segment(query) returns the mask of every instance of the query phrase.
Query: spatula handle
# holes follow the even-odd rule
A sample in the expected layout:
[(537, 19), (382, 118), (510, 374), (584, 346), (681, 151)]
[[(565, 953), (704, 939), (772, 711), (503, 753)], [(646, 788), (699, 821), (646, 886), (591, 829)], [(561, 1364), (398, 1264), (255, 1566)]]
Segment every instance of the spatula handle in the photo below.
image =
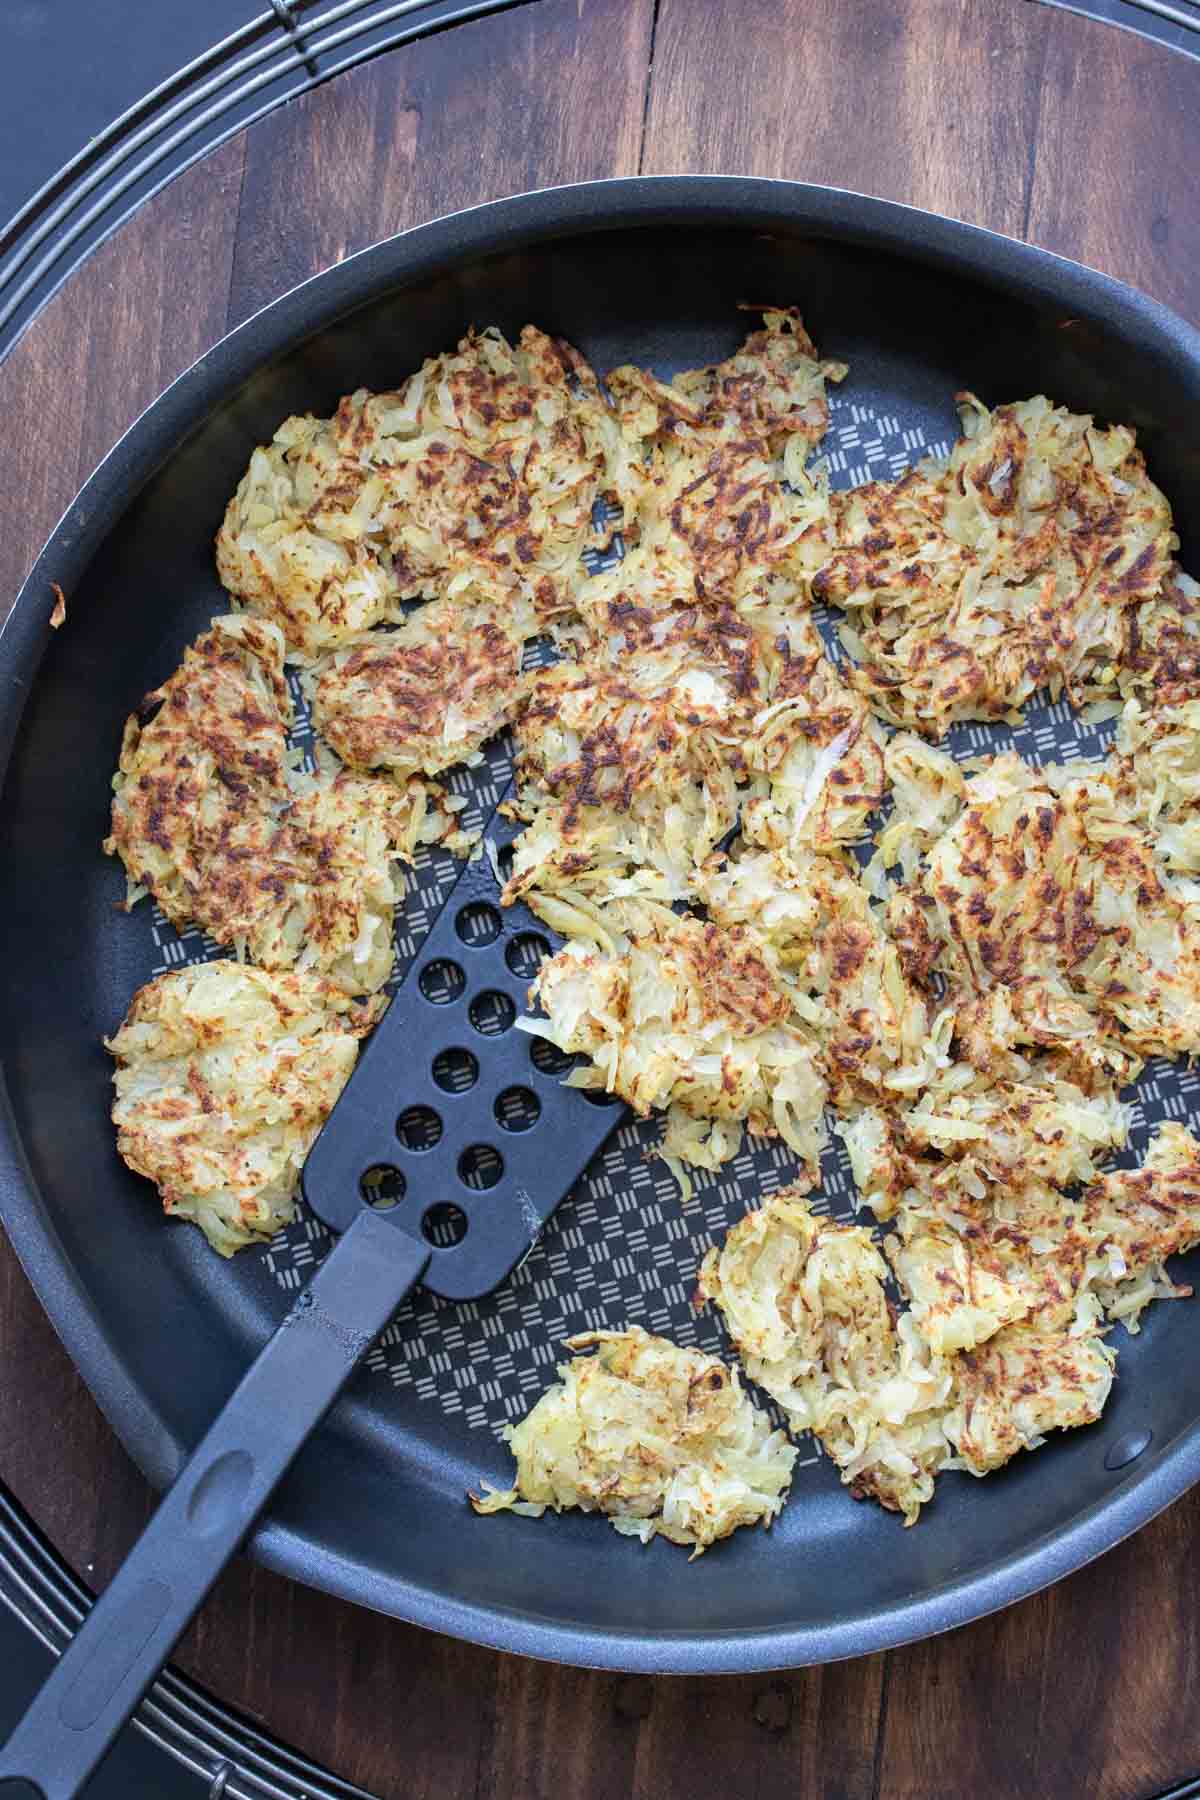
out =
[(318, 1424), (379, 1331), (426, 1268), (431, 1252), (424, 1244), (364, 1207), (259, 1355), (166, 1495), (123, 1565), (96, 1603), (0, 1754), (0, 1800), (73, 1800), (127, 1720), (227, 1563), (232, 1558), (304, 1441)]

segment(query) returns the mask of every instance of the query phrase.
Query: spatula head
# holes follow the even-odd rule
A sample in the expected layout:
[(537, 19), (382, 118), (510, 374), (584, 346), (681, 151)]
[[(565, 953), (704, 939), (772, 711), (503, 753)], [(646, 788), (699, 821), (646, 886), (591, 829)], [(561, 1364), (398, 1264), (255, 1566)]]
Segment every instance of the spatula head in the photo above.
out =
[[(547, 1042), (515, 1028), (539, 963), (560, 942), (522, 903), (503, 909), (490, 855), (466, 865), (318, 1138), (303, 1170), (303, 1190), (309, 1206), (332, 1230), (344, 1231), (365, 1203), (383, 1210), (394, 1225), (434, 1246), (424, 1285), (446, 1298), (472, 1299), (492, 1290), (526, 1254), (546, 1221), (627, 1110), (619, 1101), (561, 1085), (571, 1062)], [(495, 815), (486, 833), (500, 855), (518, 831)]]

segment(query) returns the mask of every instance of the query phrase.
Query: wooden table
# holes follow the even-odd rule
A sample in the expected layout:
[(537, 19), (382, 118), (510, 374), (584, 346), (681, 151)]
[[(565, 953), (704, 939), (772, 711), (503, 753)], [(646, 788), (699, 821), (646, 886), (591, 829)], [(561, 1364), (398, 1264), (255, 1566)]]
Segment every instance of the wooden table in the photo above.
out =
[[(1024, 0), (539, 0), (398, 51), (320, 89), (221, 148), (138, 213), (66, 284), (0, 367), (0, 597), (13, 595), (58, 514), (125, 425), (195, 356), (273, 296), (362, 246), (445, 211), (527, 188), (638, 172), (727, 171), (827, 181), (961, 216), (1111, 270), (1200, 321), (1200, 67), (1126, 33)], [(178, 1661), (220, 1695), (308, 1753), (382, 1796), (672, 1800), (699, 1795), (759, 1796), (1149, 1796), (1199, 1769), (1200, 1490), (1094, 1566), (1007, 1613), (925, 1644), (831, 1668), (743, 1678), (625, 1678), (537, 1664), (470, 1647), (355, 1610), (241, 1563), (227, 1574), (179, 1651)], [(102, 1586), (148, 1515), (153, 1497), (108, 1430), (0, 1240), (0, 1474), (86, 1579)]]

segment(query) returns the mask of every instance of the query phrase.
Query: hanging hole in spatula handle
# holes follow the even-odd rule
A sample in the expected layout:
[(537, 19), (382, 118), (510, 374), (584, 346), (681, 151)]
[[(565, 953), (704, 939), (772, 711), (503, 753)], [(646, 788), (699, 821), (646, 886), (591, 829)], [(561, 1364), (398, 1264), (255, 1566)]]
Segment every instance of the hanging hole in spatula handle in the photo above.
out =
[(431, 1248), (366, 1204), (251, 1367), (172, 1486), (124, 1564), (95, 1604), (0, 1754), (0, 1800), (73, 1800), (132, 1713), (222, 1570), (236, 1552), (304, 1441), (315, 1429), (371, 1343), (428, 1265)]

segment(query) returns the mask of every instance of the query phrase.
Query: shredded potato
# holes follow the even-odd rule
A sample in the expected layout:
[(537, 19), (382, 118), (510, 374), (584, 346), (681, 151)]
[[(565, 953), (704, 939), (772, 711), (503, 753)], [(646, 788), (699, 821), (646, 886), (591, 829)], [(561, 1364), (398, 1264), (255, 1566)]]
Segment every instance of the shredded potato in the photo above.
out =
[(1107, 1272), (1101, 1265), (1091, 1272), (1106, 1317), (1119, 1319), (1131, 1333), (1137, 1330), (1141, 1311), (1152, 1298), (1188, 1297), (1192, 1289), (1171, 1283), (1163, 1266), (1168, 1257), (1186, 1252), (1200, 1242), (1200, 1144), (1189, 1130), (1173, 1121), (1162, 1123), (1140, 1169), (1111, 1170), (1101, 1176), (1069, 1211), (1068, 1230), (1086, 1239), (1094, 1259), (1107, 1257)]
[(364, 770), (383, 768), (400, 777), (415, 773), (436, 774), (456, 764), (478, 759), (480, 747), (510, 721), (516, 701), (524, 633), (514, 621), (513, 611), (472, 593), (454, 600), (434, 600), (421, 607), (393, 633), (371, 632), (352, 640), (318, 662), (310, 681), (314, 723), (337, 754), (353, 767)]
[(988, 411), (973, 395), (959, 395), (963, 433), (947, 460), (925, 461), (893, 483), (872, 483), (837, 497), (833, 510), (837, 551), (815, 577), (814, 591), (852, 614), (842, 638), (857, 666), (852, 679), (883, 718), (938, 739), (955, 720), (1012, 718), (1037, 691), (1067, 695), (1076, 703), (1109, 696), (1112, 673), (1133, 651), (1136, 608), (1159, 594), (1177, 544), (1166, 499), (1147, 477), (1132, 431), (1120, 425), (1102, 432), (1088, 416), (1074, 415), (1040, 397)]
[(830, 852), (859, 840), (870, 815), (880, 807), (886, 791), (883, 735), (869, 712), (826, 655), (810, 616), (775, 602), (745, 614), (774, 651), (773, 678), (766, 707), (757, 714), (745, 761), (752, 781), (742, 812), (742, 829), (747, 840), (769, 848), (795, 850), (807, 847)]
[(966, 799), (965, 769), (954, 758), (910, 733), (900, 731), (887, 742), (884, 752), (884, 771), (892, 802), (890, 814), (877, 836), (876, 846), (866, 877), (872, 892), (880, 898), (887, 892), (886, 872), (899, 866), (905, 882), (913, 880), (921, 858), (954, 821)]
[(297, 972), (271, 974), (224, 960), (171, 971), (141, 988), (107, 1047), (116, 1060), (114, 1116), (119, 1153), (133, 1170), (157, 1184), (166, 1214), (199, 1224), (212, 1247), (226, 1257), (247, 1244), (269, 1238), (293, 1217), (295, 1195), (308, 1149), (355, 1066), (359, 1038), (379, 1016), (380, 1001), (358, 1006), (326, 980)]
[(1117, 673), (1117, 684), (1123, 697), (1138, 697), (1151, 706), (1173, 706), (1195, 697), (1200, 688), (1200, 584), (1179, 567), (1172, 566), (1160, 590), (1138, 604), (1130, 619), (1126, 646)]
[(236, 602), (280, 624), (292, 652), (305, 659), (400, 616), (404, 599), (453, 595), (472, 584), (534, 611), (546, 623), (571, 612), (583, 572), (579, 554), (594, 540), (593, 506), (623, 489), (627, 456), (615, 418), (585, 360), (568, 345), (527, 326), (514, 349), (496, 329), (467, 335), (455, 351), (430, 360), (396, 392), (373, 395), (362, 389), (342, 401), (333, 419), (291, 418), (253, 456), (217, 538), (218, 573)]
[(513, 874), (504, 898), (510, 902), (534, 886), (544, 891), (639, 892), (670, 901), (694, 892), (698, 867), (738, 819), (740, 743), (752, 728), (751, 707), (766, 681), (752, 630), (730, 609), (714, 619), (698, 606), (650, 614), (623, 600), (610, 607), (611, 635), (597, 654), (527, 674), (516, 729), (517, 814), (529, 824), (517, 843)]
[[(868, 1231), (815, 1216), (801, 1186), (774, 1195), (729, 1232), (722, 1248), (709, 1250), (701, 1269), (700, 1294), (719, 1306), (747, 1373), (784, 1408), (794, 1431), (812, 1430), (857, 1498), (869, 1496), (914, 1524), (943, 1469), (961, 1468), (980, 1476), (999, 1467), (1019, 1451), (1037, 1447), (1049, 1431), (1088, 1424), (1098, 1417), (1110, 1391), (1114, 1356), (1091, 1322), (1066, 1330), (1047, 1318), (1009, 1324), (1003, 1317), (984, 1347), (947, 1355), (920, 1334), (915, 1313), (894, 1314), (885, 1291), (886, 1264)], [(997, 1289), (980, 1293), (980, 1306), (996, 1302)]]
[[(747, 1375), (823, 1447), (851, 1491), (915, 1522), (943, 1470), (981, 1475), (1102, 1413), (1114, 1375), (1113, 1325), (1134, 1333), (1149, 1302), (1182, 1296), (1167, 1262), (1200, 1241), (1200, 1144), (1181, 1123), (1159, 1127), (1140, 1169), (1113, 1169), (1135, 1116), (1125, 1090), (1150, 1056), (1200, 1056), (1200, 586), (1178, 567), (1171, 514), (1125, 425), (1102, 427), (1039, 396), (993, 409), (960, 394), (961, 436), (948, 456), (839, 494), (814, 456), (843, 367), (820, 359), (795, 310), (771, 307), (727, 360), (665, 380), (627, 365), (600, 381), (576, 350), (528, 325), (513, 346), (497, 330), (473, 331), (390, 393), (355, 392), (328, 418), (292, 417), (253, 455), (217, 538), (217, 568), (239, 611), (216, 620), (126, 727), (106, 848), (126, 863), (129, 905), (149, 893), (177, 926), (198, 924), (243, 959), (178, 970), (143, 987), (113, 1040), (119, 1153), (226, 1256), (288, 1221), (305, 1155), (384, 1002), (365, 1000), (392, 972), (392, 910), (419, 844), (472, 847), (436, 777), (511, 727), (516, 780), (505, 811), (522, 824), (503, 889), (567, 941), (540, 966), (521, 1026), (577, 1059), (566, 1080), (664, 1118), (658, 1149), (689, 1198), (692, 1170), (720, 1171), (751, 1134), (779, 1139), (804, 1169), (704, 1256), (698, 1296), (718, 1306)], [(472, 1497), (477, 1512), (600, 1511), (624, 1534), (705, 1548), (744, 1524), (769, 1524), (786, 1500), (796, 1451), (720, 1360), (629, 1328), (573, 1338), (557, 1381), (508, 1437), (517, 1466), (513, 1487)], [(1009, 752), (963, 762), (936, 745), (958, 721), (1015, 721), (1039, 695), (1116, 725), (1106, 757), (1038, 768)], [(829, 1108), (872, 1225), (833, 1223), (812, 1206)], [(291, 750), (286, 661), (298, 665), (318, 734), (313, 768)], [(841, 649), (828, 655), (813, 601), (842, 608)]]
[(592, 1332), (568, 1341), (574, 1357), (558, 1369), (559, 1379), (518, 1426), (505, 1431), (517, 1465), (515, 1486), (471, 1497), (476, 1512), (514, 1511), (539, 1518), (547, 1507), (602, 1512), (618, 1532), (649, 1542), (656, 1534), (693, 1549), (693, 1558), (742, 1525), (770, 1524), (785, 1500), (797, 1451), (743, 1392), (736, 1372), (712, 1356), (672, 1344), (635, 1326), (623, 1332)]
[(913, 963), (938, 969), (969, 998), (1005, 988), (1024, 1035), (1034, 1043), (1073, 1045), (1079, 1057), (1136, 1070), (1136, 1059), (1151, 1054), (1176, 1055), (1200, 1050), (1200, 914), (1162, 875), (1147, 828), (1122, 805), (1113, 770), (1081, 764), (1034, 770), (1010, 753), (986, 760), (967, 781), (966, 805), (933, 847), (892, 919)]
[(1151, 834), (1151, 847), (1168, 889), (1193, 910), (1200, 899), (1200, 769), (1200, 678), (1190, 687), (1194, 698), (1172, 698), (1169, 691), (1152, 705), (1130, 698), (1119, 717), (1112, 762), (1115, 810)]
[(739, 821), (745, 839), (775, 848), (836, 850), (855, 841), (885, 792), (881, 732), (825, 655), (808, 613), (776, 600), (739, 611), (727, 605), (653, 610), (627, 590), (593, 614), (605, 624), (605, 637), (583, 644), (580, 663), (568, 662), (527, 675), (516, 728), (518, 793), (512, 808), (530, 827), (518, 843), (509, 901), (533, 887), (554, 891), (566, 886), (596, 894), (637, 892), (667, 900), (699, 897), (704, 865), (717, 844)]
[[(645, 901), (613, 902), (601, 916), (610, 941), (605, 946), (578, 937), (543, 964), (530, 991), (547, 1015), (519, 1022), (569, 1053), (585, 1053), (592, 1061), (570, 1078), (575, 1085), (599, 1087), (620, 1095), (641, 1115), (670, 1107), (667, 1132), (660, 1149), (688, 1192), (682, 1164), (716, 1167), (737, 1153), (743, 1120), (755, 1134), (780, 1137), (815, 1170), (825, 1138), (825, 1091), (814, 1044), (790, 1018), (790, 1002), (773, 978), (761, 941), (744, 927), (723, 928)], [(570, 930), (573, 921), (565, 908), (545, 915), (551, 923)], [(706, 1122), (698, 1132), (687, 1122)]]
[(709, 872), (700, 890), (710, 917), (723, 925), (752, 927), (778, 956), (778, 981), (800, 1021), (810, 1028), (820, 1046), (823, 1071), (832, 1102), (843, 1115), (882, 1097), (893, 1100), (920, 1090), (947, 1060), (952, 1017), (948, 1012), (933, 1014), (924, 994), (906, 978), (896, 946), (886, 937), (864, 887), (851, 865), (807, 851), (793, 855), (750, 851)]
[(1014, 1071), (998, 1076), (960, 1061), (940, 1068), (929, 1080), (915, 1103), (899, 1112), (872, 1111), (870, 1129), (860, 1119), (841, 1126), (860, 1185), (877, 1218), (891, 1219), (907, 1188), (920, 1189), (942, 1176), (971, 1188), (993, 1184), (1006, 1187), (1036, 1179), (1063, 1187), (1095, 1178), (1099, 1158), (1125, 1147), (1131, 1107), (1118, 1100), (1111, 1084), (1097, 1082), (1088, 1093), (1069, 1079), (1061, 1060), (1051, 1057), (1014, 1060)]
[[(1039, 1343), (1049, 1346), (1038, 1392), (1071, 1406), (1071, 1382), (1061, 1385), (1079, 1341), (1084, 1340), (1083, 1365), (1108, 1390), (1096, 1331), (1103, 1320), (1115, 1320), (1136, 1333), (1142, 1311), (1153, 1300), (1191, 1294), (1171, 1281), (1164, 1264), (1200, 1241), (1200, 1145), (1185, 1128), (1170, 1121), (1161, 1126), (1142, 1167), (1090, 1176), (1087, 1141), (1062, 1147), (1080, 1162), (1055, 1165), (1044, 1156), (1051, 1119), (1039, 1122), (1018, 1105), (1010, 1108), (1030, 1146), (1027, 1158), (1012, 1144), (1006, 1161), (989, 1153), (926, 1161), (897, 1149), (894, 1135), (889, 1154), (876, 1152), (876, 1169), (890, 1161), (892, 1182), (885, 1202), (896, 1210), (898, 1231), (887, 1240), (887, 1252), (919, 1333), (935, 1355), (946, 1356), (997, 1343), (996, 1359), (970, 1365), (979, 1375), (974, 1391), (985, 1398), (997, 1371), (1010, 1366), (1027, 1378)], [(996, 1465), (987, 1453), (961, 1450), (976, 1474)], [(1123, 1141), (1123, 1128), (1115, 1117), (1110, 1122), (1110, 1147)], [(1077, 1197), (1063, 1191), (1071, 1182), (1091, 1181)], [(1092, 1126), (1092, 1151), (1101, 1149), (1098, 1119)], [(1005, 1416), (1003, 1406), (983, 1433), (986, 1438)], [(1089, 1377), (1079, 1391), (1091, 1392)]]
[(275, 625), (243, 615), (219, 618), (186, 652), (181, 668), (145, 701), (146, 722), (128, 719), (114, 786), (111, 834), (103, 847), (124, 862), (129, 880), (127, 907), (149, 892), (176, 926), (200, 925), (217, 940), (269, 969), (310, 968), (328, 975), (349, 993), (372, 992), (384, 984), (393, 966), (392, 910), (404, 891), (400, 863), (412, 860), (418, 844), (438, 842), (462, 851), (468, 843), (438, 791), (416, 781), (403, 789), (382, 778), (357, 776), (325, 756), (313, 773), (296, 768), (286, 746), (293, 712), (283, 676), (283, 641)]
[(667, 901), (694, 895), (697, 870), (742, 812), (743, 830), (767, 843), (852, 841), (882, 794), (882, 739), (864, 703), (840, 679), (812, 624), (803, 593), (806, 576), (827, 549), (828, 485), (804, 461), (827, 424), (824, 384), (845, 371), (818, 361), (797, 314), (768, 309), (763, 326), (726, 363), (678, 376), (669, 386), (634, 368), (617, 369), (607, 378), (630, 457), (623, 473), (624, 558), (576, 595), (582, 625), (569, 644), (579, 663), (527, 676), (517, 726), (517, 814), (530, 826), (518, 846), (509, 900), (531, 888), (647, 894)]
[(824, 476), (807, 468), (808, 455), (828, 425), (825, 381), (842, 379), (845, 366), (818, 360), (797, 312), (787, 309), (766, 309), (763, 324), (726, 363), (680, 375), (669, 385), (634, 367), (616, 368), (607, 378), (625, 439), (633, 448), (636, 479), (625, 514), (630, 567), (619, 575), (619, 585), (636, 584), (644, 603), (742, 604), (753, 599), (765, 578), (777, 573), (800, 579), (816, 569), (828, 549), (829, 496)]
[(1033, 1324), (1017, 1324), (1000, 1331), (982, 1348), (956, 1358), (954, 1404), (944, 1420), (945, 1431), (957, 1454), (948, 1467), (959, 1467), (979, 1477), (994, 1472), (1022, 1450), (1037, 1449), (1051, 1430), (1082, 1427), (1099, 1419), (1113, 1382), (1114, 1352), (1095, 1331), (1076, 1335)]
[(867, 1229), (839, 1225), (813, 1214), (802, 1184), (777, 1193), (730, 1230), (721, 1249), (710, 1251), (701, 1267), (700, 1295), (718, 1304), (746, 1371), (785, 1411), (795, 1432), (813, 1431), (857, 1497), (871, 1496), (912, 1523), (933, 1493), (934, 1475), (951, 1454), (940, 1422), (952, 1389), (949, 1373), (932, 1359), (907, 1318), (894, 1319), (884, 1288), (886, 1265)]

